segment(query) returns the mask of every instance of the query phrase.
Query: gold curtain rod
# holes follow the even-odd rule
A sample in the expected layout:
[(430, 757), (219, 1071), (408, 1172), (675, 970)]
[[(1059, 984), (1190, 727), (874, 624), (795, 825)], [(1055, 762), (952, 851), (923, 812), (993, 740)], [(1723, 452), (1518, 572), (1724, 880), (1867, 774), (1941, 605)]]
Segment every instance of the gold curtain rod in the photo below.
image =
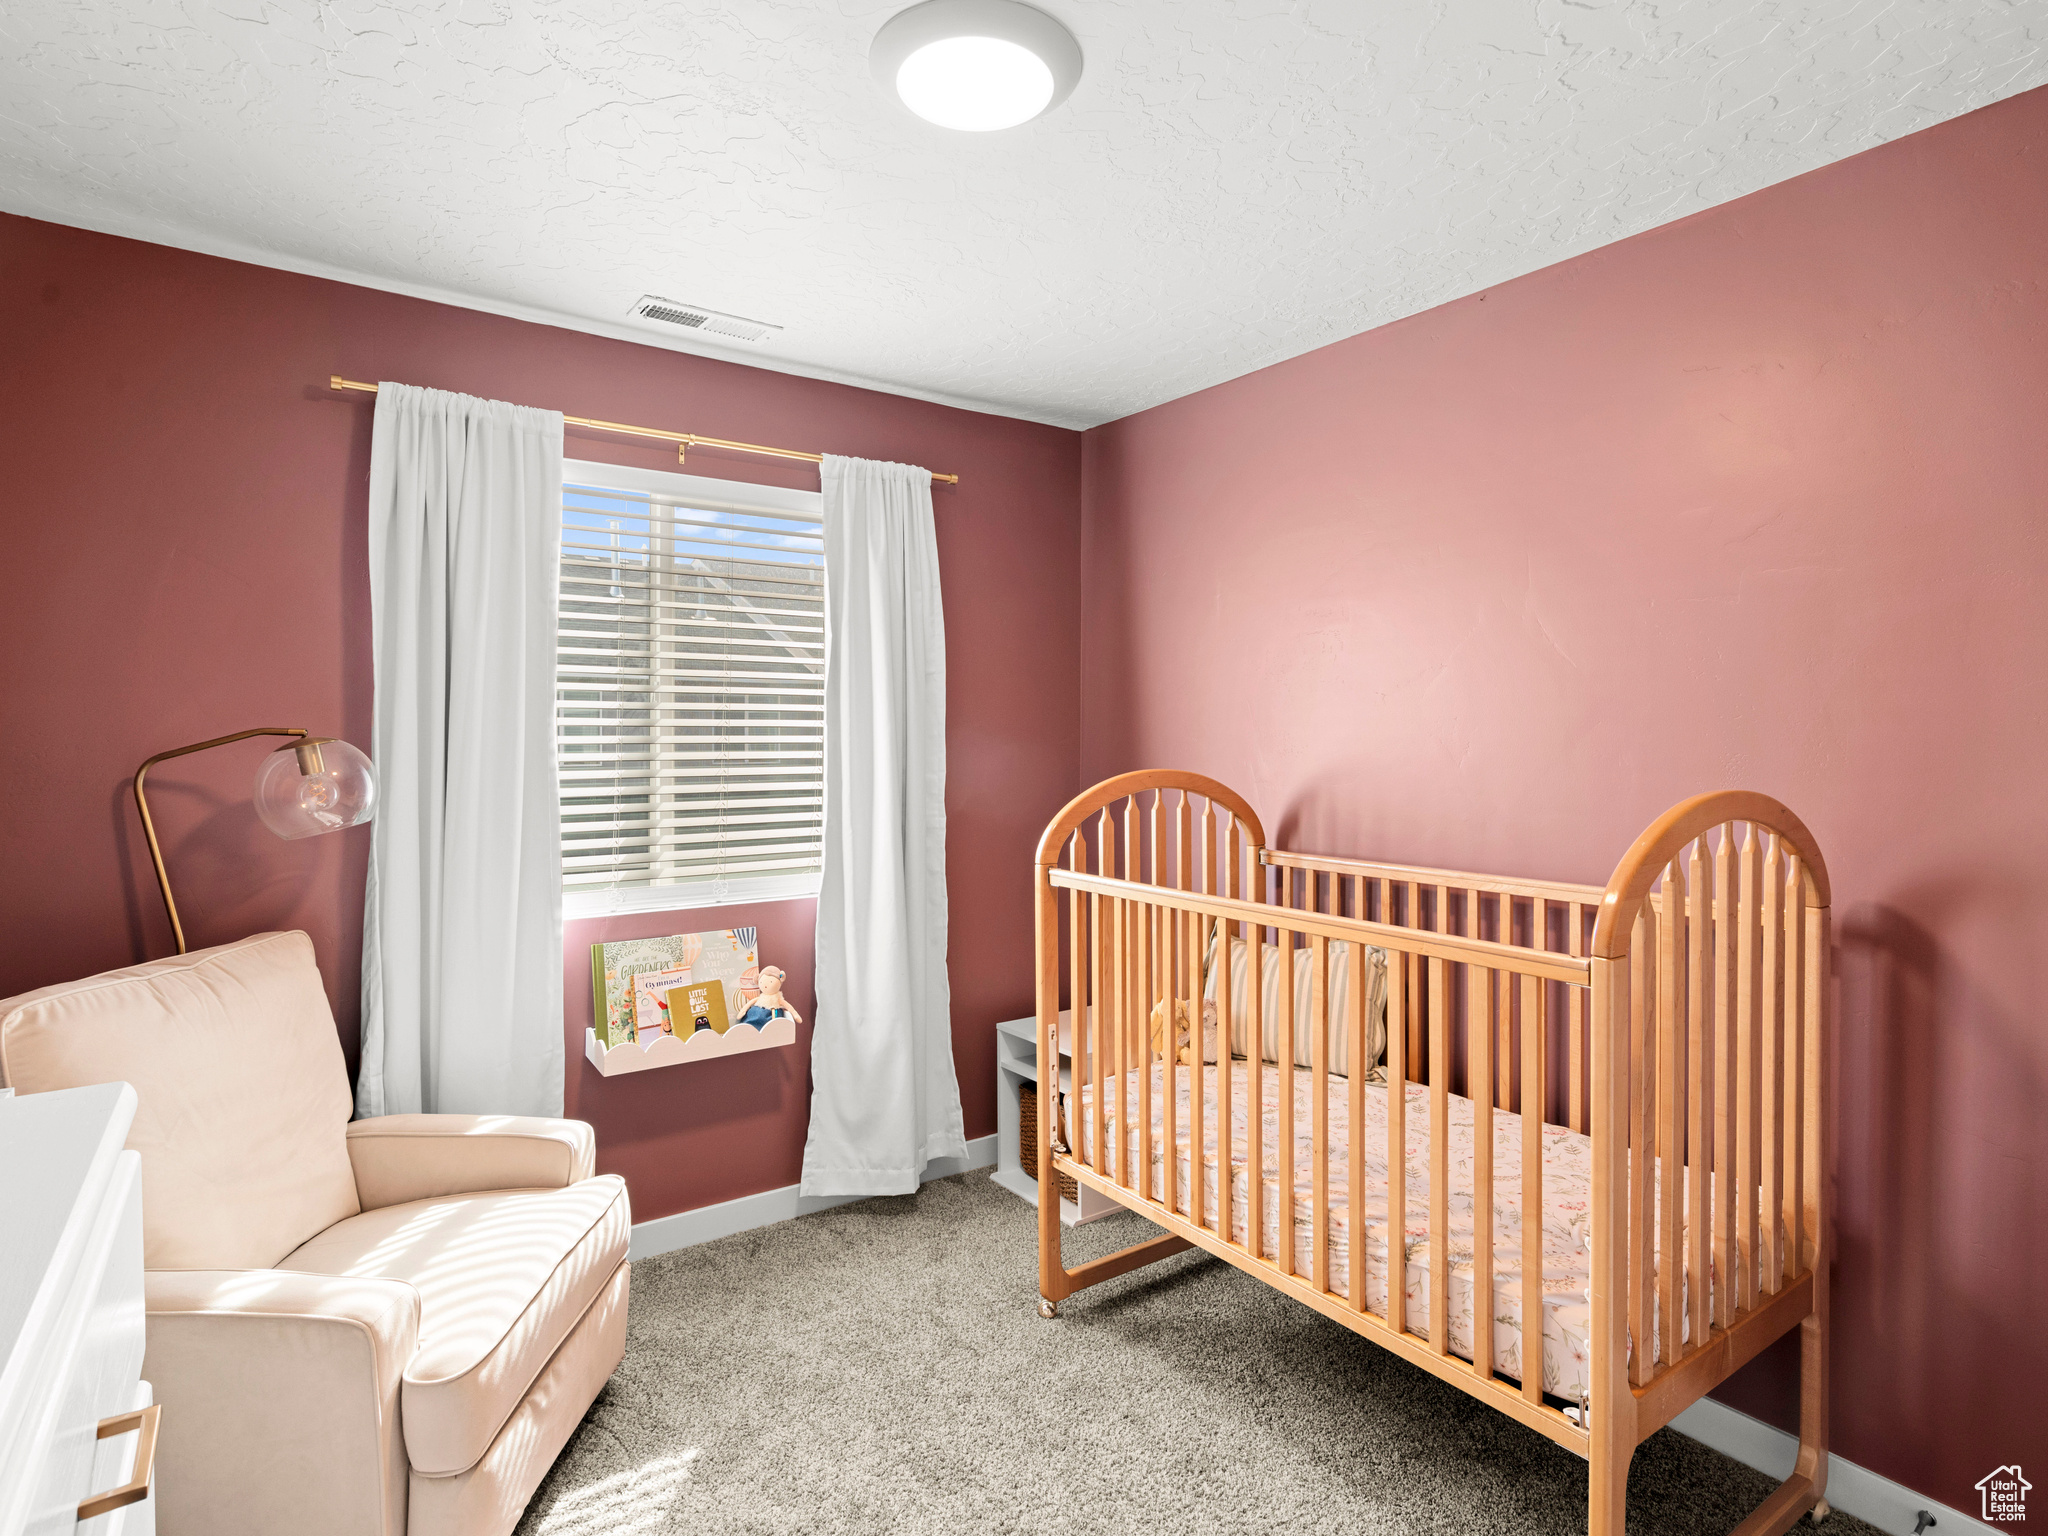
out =
[[(696, 446), (821, 463), (824, 456), (820, 454), (708, 437), (576, 416), (564, 415), (565, 424), (606, 432), (649, 438), (677, 443), (679, 466), (689, 447)], [(330, 376), (330, 389), (376, 394), (379, 385)], [(934, 482), (959, 484), (958, 475), (927, 471)]]

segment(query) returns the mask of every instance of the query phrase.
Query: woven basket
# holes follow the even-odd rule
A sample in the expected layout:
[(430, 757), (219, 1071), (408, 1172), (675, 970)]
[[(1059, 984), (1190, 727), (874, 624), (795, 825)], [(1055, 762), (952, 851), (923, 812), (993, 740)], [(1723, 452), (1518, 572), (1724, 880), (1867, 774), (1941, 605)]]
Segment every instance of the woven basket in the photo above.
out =
[[(1036, 1182), (1038, 1178), (1038, 1099), (1035, 1084), (1019, 1083), (1019, 1157), (1023, 1171)], [(1069, 1174), (1062, 1172), (1057, 1175), (1062, 1199), (1079, 1204), (1078, 1182)]]

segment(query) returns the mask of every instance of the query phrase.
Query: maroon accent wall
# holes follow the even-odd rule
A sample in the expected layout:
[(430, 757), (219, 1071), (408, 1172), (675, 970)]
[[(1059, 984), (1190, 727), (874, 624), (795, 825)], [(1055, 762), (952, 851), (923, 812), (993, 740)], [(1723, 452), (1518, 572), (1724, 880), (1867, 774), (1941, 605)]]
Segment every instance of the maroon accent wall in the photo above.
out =
[[(1972, 1512), (1975, 1480), (2004, 1462), (2048, 1458), (2048, 1338), (2038, 1314), (2048, 1268), (2048, 791), (2048, 92), (2034, 92), (1553, 268), (1088, 433), (1083, 480), (1083, 779), (1167, 764), (1210, 773), (1246, 794), (1285, 846), (1600, 883), (1650, 819), (1691, 792), (1735, 785), (1775, 794), (1807, 819), (1834, 879), (1841, 986), (1833, 1414), (1839, 1454)], [(1788, 1361), (1776, 1356), (1725, 1389), (1736, 1405), (1791, 1422)]]
[[(371, 688), (365, 529), (370, 401), (329, 393), (326, 378), (394, 379), (616, 420), (679, 426), (713, 436), (915, 462), (963, 476), (935, 493), (948, 630), (949, 867), (955, 1053), (970, 1137), (994, 1130), (994, 1023), (1032, 1010), (1029, 860), (1045, 821), (1076, 789), (1080, 437), (1071, 432), (569, 331), (0, 214), (0, 427), (7, 449), (0, 515), (0, 997), (169, 952), (170, 939), (128, 795), (134, 765), (158, 750), (254, 725), (304, 726), (369, 746)], [(807, 1048), (606, 1081), (582, 1060), (590, 943), (601, 938), (753, 923), (810, 1018), (811, 903), (782, 903), (568, 925), (565, 960), (568, 1110), (595, 1122), (603, 1167), (627, 1174), (640, 1220), (789, 1183), (797, 1176), (808, 1103)], [(244, 744), (154, 770), (151, 794), (193, 947), (285, 926), (312, 934), (352, 1067), (355, 1061), (365, 830), (286, 844), (260, 829), (247, 796), (261, 744)], [(815, 488), (814, 468), (692, 450), (691, 472)], [(572, 431), (566, 449), (577, 458), (673, 468), (674, 450)]]

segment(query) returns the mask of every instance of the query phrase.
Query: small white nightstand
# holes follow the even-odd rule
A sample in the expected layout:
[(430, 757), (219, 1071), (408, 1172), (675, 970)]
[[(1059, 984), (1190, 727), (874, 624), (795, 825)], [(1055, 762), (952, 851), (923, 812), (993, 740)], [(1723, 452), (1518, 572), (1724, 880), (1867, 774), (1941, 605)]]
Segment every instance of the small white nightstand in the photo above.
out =
[[(1039, 1184), (1024, 1171), (1019, 1154), (1020, 1084), (1039, 1084), (1036, 1017), (1028, 1017), (998, 1024), (998, 1159), (993, 1181), (1035, 1206), (1039, 1198)], [(1070, 1225), (1094, 1220), (1122, 1209), (1117, 1203), (1082, 1184), (1079, 1203), (1061, 1200), (1062, 1221)], [(1071, 1091), (1071, 1015), (1063, 1010), (1060, 1023), (1059, 1089), (1062, 1094)], [(1040, 1113), (1052, 1113), (1052, 1105), (1041, 1096)]]

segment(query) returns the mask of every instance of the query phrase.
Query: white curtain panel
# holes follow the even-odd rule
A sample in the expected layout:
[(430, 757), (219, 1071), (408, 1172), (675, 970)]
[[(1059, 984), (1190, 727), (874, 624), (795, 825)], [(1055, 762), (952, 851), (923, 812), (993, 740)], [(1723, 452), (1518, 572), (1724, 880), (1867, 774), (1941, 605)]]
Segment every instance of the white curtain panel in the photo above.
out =
[(376, 400), (370, 468), (369, 539), (375, 693), (372, 753), (380, 779), (365, 908), (358, 1114), (441, 1112), (560, 1115), (563, 1095), (561, 880), (554, 705), (562, 467), (561, 414), (384, 382)]
[(825, 797), (823, 875), (817, 918), (811, 1113), (800, 1188), (804, 1195), (880, 1195), (912, 1192), (929, 1160), (965, 1156), (963, 1121), (951, 1047), (945, 840), (945, 648), (930, 476), (923, 468), (827, 456), (822, 467), (826, 587)]

